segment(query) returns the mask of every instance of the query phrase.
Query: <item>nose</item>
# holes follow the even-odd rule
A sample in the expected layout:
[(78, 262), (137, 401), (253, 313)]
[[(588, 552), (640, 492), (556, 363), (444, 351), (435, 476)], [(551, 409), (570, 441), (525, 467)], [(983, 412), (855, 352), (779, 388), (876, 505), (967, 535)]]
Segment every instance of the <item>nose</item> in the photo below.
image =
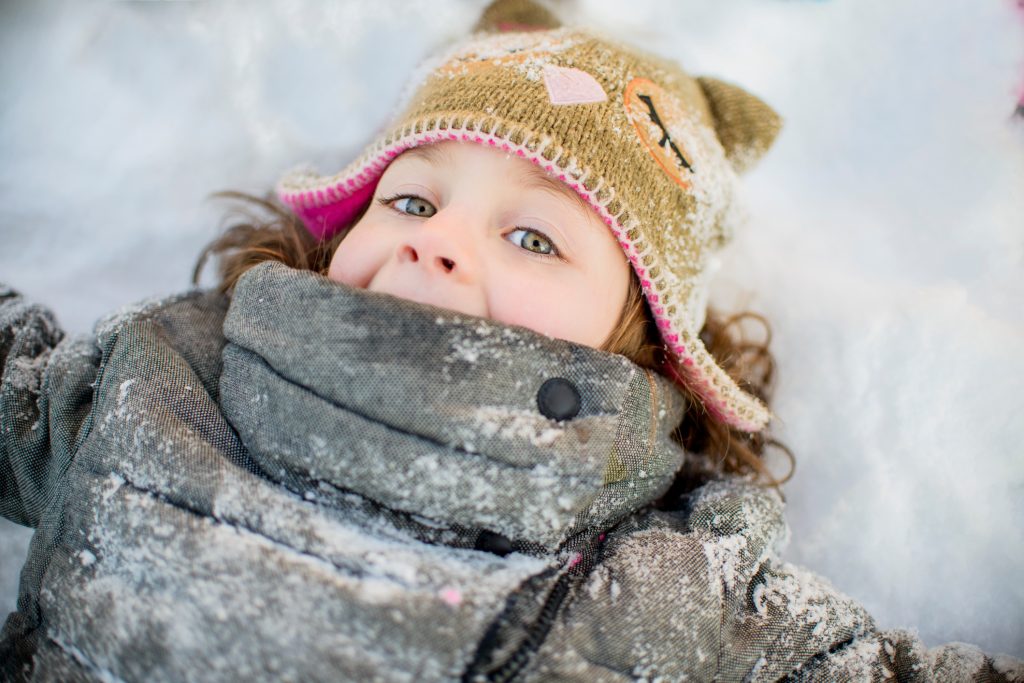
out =
[[(434, 256), (430, 266), (436, 270), (446, 273), (452, 273), (456, 268), (456, 263), (453, 259), (442, 256)], [(415, 247), (409, 244), (404, 244), (399, 251), (399, 262), (405, 262), (416, 263), (421, 260), (419, 253)], [(427, 259), (428, 265), (431, 259), (428, 255)]]
[(467, 244), (468, 236), (459, 227), (451, 225), (451, 221), (438, 221), (431, 224), (436, 215), (419, 226), (411, 236), (399, 244), (396, 258), (400, 264), (414, 264), (427, 269), (429, 273), (451, 278), (458, 282), (469, 282), (475, 277), (475, 260), (471, 246)]

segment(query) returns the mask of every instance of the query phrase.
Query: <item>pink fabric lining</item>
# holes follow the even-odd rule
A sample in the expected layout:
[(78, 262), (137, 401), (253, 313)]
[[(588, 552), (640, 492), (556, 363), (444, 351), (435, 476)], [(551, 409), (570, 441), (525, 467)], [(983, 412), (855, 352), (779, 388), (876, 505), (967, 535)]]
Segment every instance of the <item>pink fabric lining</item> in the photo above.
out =
[[(323, 187), (280, 193), (280, 199), (297, 214), (311, 233), (319, 239), (328, 239), (353, 220), (371, 199), (380, 177), (390, 162), (405, 150), (425, 144), (447, 140), (473, 142), (499, 148), (528, 160), (551, 173), (561, 171), (538, 153), (533, 153), (502, 138), (474, 131), (469, 132), (449, 129), (413, 134), (396, 141), (355, 173)], [(743, 419), (728, 406), (703, 373), (693, 355), (680, 341), (679, 330), (675, 329), (649, 279), (638, 252), (621, 225), (580, 183), (571, 180), (562, 171), (557, 177), (573, 188), (611, 229), (640, 279), (644, 294), (666, 343), (680, 363), (672, 364), (671, 373), (701, 395), (707, 409), (721, 421), (745, 431), (758, 431), (762, 425)]]

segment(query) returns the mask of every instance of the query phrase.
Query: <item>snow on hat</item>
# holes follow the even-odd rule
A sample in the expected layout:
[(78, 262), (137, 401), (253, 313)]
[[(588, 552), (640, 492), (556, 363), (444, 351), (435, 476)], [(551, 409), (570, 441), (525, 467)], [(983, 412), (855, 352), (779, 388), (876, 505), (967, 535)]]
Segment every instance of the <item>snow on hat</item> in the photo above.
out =
[(585, 29), (560, 26), (555, 16), (530, 0), (498, 0), (486, 9), (471, 38), (425, 64), (409, 89), (403, 111), (354, 162), (335, 175), (323, 176), (304, 168), (291, 171), (278, 185), (278, 194), (316, 237), (326, 239), (350, 225), (370, 201), (378, 181), (389, 163), (406, 149), (451, 140), (490, 146), (531, 161), (575, 190), (608, 225), (631, 263), (679, 375), (715, 418), (747, 433), (760, 431), (772, 417), (765, 404), (743, 390), (717, 365), (700, 340), (713, 255), (730, 240), (740, 216), (734, 201), (736, 176), (768, 150), (782, 123), (770, 106), (736, 86), (709, 77), (691, 77), (676, 64)]

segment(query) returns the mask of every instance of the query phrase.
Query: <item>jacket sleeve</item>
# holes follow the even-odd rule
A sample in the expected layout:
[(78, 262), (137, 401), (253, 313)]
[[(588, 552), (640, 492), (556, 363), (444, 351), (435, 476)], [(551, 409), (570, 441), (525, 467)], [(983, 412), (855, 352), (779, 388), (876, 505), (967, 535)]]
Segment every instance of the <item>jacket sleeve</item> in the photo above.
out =
[(700, 537), (713, 572), (719, 576), (722, 619), (717, 680), (770, 681), (887, 681), (942, 683), (1024, 681), (1024, 663), (1006, 655), (989, 656), (970, 644), (954, 643), (928, 649), (913, 632), (902, 630), (879, 631), (870, 615), (855, 601), (841, 593), (818, 575), (778, 559), (778, 552), (788, 539), (788, 530), (782, 516), (782, 503), (774, 491), (740, 484), (740, 495), (734, 483), (727, 487), (712, 485), (699, 491), (692, 502), (688, 531)]
[(48, 310), (28, 303), (15, 291), (0, 283), (0, 515), (20, 524), (35, 527), (69, 463), (90, 410), (93, 384), (98, 370), (100, 350), (90, 338), (66, 338)]

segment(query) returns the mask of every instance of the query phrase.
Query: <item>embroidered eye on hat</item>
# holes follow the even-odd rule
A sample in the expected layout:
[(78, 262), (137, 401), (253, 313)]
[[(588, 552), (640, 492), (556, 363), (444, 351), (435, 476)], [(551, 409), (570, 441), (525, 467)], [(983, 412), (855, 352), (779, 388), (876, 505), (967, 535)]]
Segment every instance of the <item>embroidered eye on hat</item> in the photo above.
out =
[(292, 170), (277, 186), (278, 195), (316, 237), (327, 239), (349, 226), (371, 200), (378, 181), (390, 162), (409, 148), (451, 140), (491, 146), (532, 162), (577, 192), (609, 227), (632, 265), (678, 375), (716, 419), (745, 432), (760, 432), (772, 417), (763, 402), (743, 391), (713, 359), (699, 337), (707, 305), (709, 277), (716, 252), (729, 241), (742, 216), (734, 200), (737, 176), (767, 151), (780, 129), (781, 119), (768, 105), (743, 89), (714, 78), (689, 76), (676, 64), (585, 28), (563, 27), (552, 13), (531, 0), (498, 0), (486, 9), (470, 38), (426, 63), (418, 72), (401, 113), (356, 160), (335, 175), (321, 175), (304, 168)]

